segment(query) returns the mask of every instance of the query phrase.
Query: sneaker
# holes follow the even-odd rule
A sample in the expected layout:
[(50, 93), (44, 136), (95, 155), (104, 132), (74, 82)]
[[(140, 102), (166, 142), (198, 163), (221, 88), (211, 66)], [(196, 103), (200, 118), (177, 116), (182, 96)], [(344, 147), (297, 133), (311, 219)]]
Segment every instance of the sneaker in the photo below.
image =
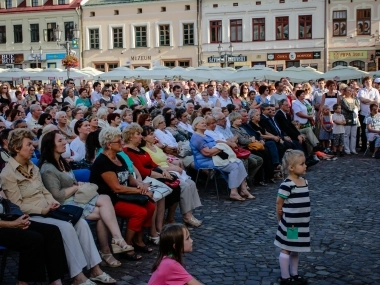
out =
[(359, 153), (355, 152), (351, 152), (351, 154), (357, 155)]
[(298, 275), (294, 275), (296, 276), (291, 276), (291, 279), (292, 277), (295, 281), (299, 282), (300, 285), (307, 285), (308, 283), (308, 281), (302, 277)]
[(314, 154), (313, 157), (314, 160), (319, 161), (320, 161), (318, 157), (316, 157), (318, 156)]
[(280, 285), (303, 285), (300, 282), (296, 281), (293, 277), (287, 278), (286, 279), (281, 277), (280, 276), (280, 280), (279, 278)]

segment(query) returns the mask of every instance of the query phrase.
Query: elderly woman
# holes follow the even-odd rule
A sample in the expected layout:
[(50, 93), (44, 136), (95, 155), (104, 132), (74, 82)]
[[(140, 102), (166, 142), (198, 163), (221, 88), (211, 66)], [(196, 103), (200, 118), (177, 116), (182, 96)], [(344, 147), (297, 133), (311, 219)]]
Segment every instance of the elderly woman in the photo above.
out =
[(107, 117), (109, 112), (107, 107), (100, 107), (97, 112), (98, 122), (98, 127), (103, 128), (109, 127), (109, 125), (107, 121)]
[(146, 109), (147, 104), (145, 100), (142, 96), (138, 96), (138, 91), (137, 87), (131, 87), (130, 90), (131, 95), (128, 99), (128, 105), (129, 109), (132, 105), (138, 105), (134, 108), (141, 110)]
[(76, 104), (76, 102), (78, 98), (76, 95), (75, 97), (74, 88), (70, 87), (68, 87), (66, 93), (67, 91), (67, 96), (64, 100), (64, 102), (68, 102), (72, 108), (74, 108)]
[(41, 155), (38, 166), (40, 167), (43, 182), (48, 191), (52, 193), (53, 197), (62, 204), (78, 206), (84, 209), (83, 214), (84, 219), (97, 221), (97, 232), (101, 249), (99, 252), (104, 262), (111, 267), (117, 267), (122, 264), (113, 257), (108, 244), (108, 229), (112, 236), (112, 242), (113, 254), (133, 250), (133, 248), (126, 243), (122, 237), (116, 218), (112, 203), (108, 195), (97, 195), (86, 203), (75, 202), (74, 197), (79, 187), (84, 184), (76, 181), (74, 174), (66, 161), (61, 155), (66, 152), (66, 140), (57, 130), (44, 134), (41, 145)]
[(158, 165), (163, 169), (176, 172), (180, 181), (181, 194), (180, 197), (180, 209), (185, 223), (196, 227), (200, 226), (203, 223), (197, 219), (193, 216), (192, 211), (196, 208), (201, 206), (201, 204), (197, 190), (195, 182), (179, 167), (167, 161), (167, 157), (163, 151), (159, 147), (155, 146), (155, 142), (154, 129), (149, 126), (144, 126), (141, 133), (143, 137), (140, 145), (144, 151), (146, 151), (151, 157), (154, 163)]
[[(145, 252), (152, 252), (152, 249), (147, 246), (143, 241), (143, 229), (151, 226), (153, 215), (155, 211), (155, 204), (149, 200), (145, 205), (140, 205), (125, 201), (118, 198), (118, 194), (127, 194), (144, 195), (152, 200), (153, 194), (148, 188), (146, 184), (136, 180), (132, 175), (124, 159), (117, 153), (122, 151), (122, 144), (121, 131), (117, 128), (110, 127), (101, 130), (99, 137), (99, 141), (103, 151), (95, 160), (91, 168), (90, 182), (99, 186), (98, 194), (104, 194), (109, 195), (114, 206), (116, 215), (128, 220), (126, 235), (125, 241), (129, 244), (133, 244), (135, 249)], [(126, 259), (137, 261), (143, 257), (133, 252), (122, 254)]]
[(142, 114), (138, 117), (137, 122), (141, 127), (146, 126), (150, 126), (152, 125), (151, 120), (152, 122), (150, 115), (151, 114)]
[(183, 129), (178, 127), (178, 120), (174, 114), (170, 113), (166, 113), (164, 116), (165, 120), (165, 125), (167, 126), (165, 129), (165, 130), (170, 132), (173, 136), (177, 142), (182, 141), (187, 141), (190, 139), (191, 135), (192, 134)]
[(103, 87), (101, 91), (102, 96), (101, 97), (99, 101), (100, 105), (103, 106), (107, 106), (108, 103), (112, 103), (112, 91), (111, 87)]
[[(229, 163), (225, 166), (215, 166), (212, 157), (223, 152), (215, 147), (216, 143), (215, 140), (205, 134), (207, 126), (204, 118), (199, 117), (194, 120), (193, 125), (194, 132), (190, 141), (191, 146), (195, 160), (194, 161), (196, 168), (217, 168), (225, 173), (228, 173), (228, 185), (231, 190), (230, 199), (237, 201), (243, 201), (246, 199), (241, 196), (251, 198), (252, 195), (247, 191), (245, 180), (247, 176), (247, 173), (243, 164), (241, 161)], [(240, 193), (239, 195), (238, 188), (240, 188)]]
[(68, 143), (69, 143), (76, 138), (76, 136), (72, 129), (68, 126), (67, 112), (61, 111), (56, 113), (56, 117), (55, 117), (58, 123), (57, 126), (59, 130), (65, 137)]
[(78, 285), (84, 283), (88, 285), (95, 285), (82, 272), (83, 268), (91, 269), (91, 280), (106, 283), (113, 283), (117, 282), (99, 268), (99, 264), (101, 260), (90, 229), (87, 223), (84, 219), (80, 219), (74, 226), (64, 221), (39, 215), (46, 215), (60, 206), (59, 202), (55, 200), (48, 190), (44, 187), (38, 167), (33, 164), (30, 160), (34, 150), (32, 141), (34, 136), (31, 131), (24, 129), (16, 129), (10, 133), (8, 143), (10, 157), (8, 163), (1, 173), (0, 176), (4, 190), (9, 200), (20, 207), (21, 211), (27, 214), (35, 214), (30, 220), (42, 223), (56, 225), (60, 230), (64, 243), (65, 251), (70, 273), (70, 277), (74, 279), (74, 285)]
[[(231, 123), (231, 132), (238, 137), (238, 144), (247, 149), (249, 144), (253, 142), (258, 142), (264, 146), (265, 142), (262, 140), (257, 140), (255, 136), (250, 136), (242, 126), (242, 118), (241, 114), (237, 112), (232, 112), (229, 116)], [(266, 182), (272, 181), (274, 172), (273, 164), (270, 156), (267, 150), (251, 150), (252, 153), (262, 158), (263, 164), (264, 175)], [(261, 174), (256, 177), (257, 179), (256, 185), (258, 183), (261, 185), (263, 175)]]
[(359, 122), (358, 119), (358, 115), (360, 107), (360, 103), (358, 99), (354, 98), (353, 91), (352, 87), (346, 87), (343, 89), (342, 98), (341, 97), (340, 102), (342, 109), (342, 113), (345, 117), (346, 125), (344, 126), (345, 130), (344, 141), (344, 149), (347, 154), (357, 154), (356, 149), (356, 143), (357, 127)]
[(88, 135), (91, 131), (89, 122), (85, 119), (80, 119), (80, 120), (76, 122), (74, 127), (74, 131), (77, 136), (70, 144), (70, 148), (73, 152), (77, 154), (75, 157), (75, 161), (78, 162), (84, 159), (85, 157), (86, 152), (85, 143)]
[[(301, 123), (299, 132), (305, 135), (306, 137), (313, 146), (314, 147), (320, 144), (318, 140), (313, 132), (312, 127), (315, 123), (314, 118), (314, 112), (313, 108), (309, 102), (309, 101), (305, 99), (305, 92), (302, 90), (297, 90), (295, 95), (297, 100), (293, 101), (292, 106), (293, 111), (294, 115), (294, 120), (299, 121), (300, 125)], [(323, 106), (323, 104), (320, 105)]]
[(133, 111), (131, 109), (125, 108), (121, 113), (121, 118), (122, 122), (120, 126), (121, 131), (122, 130), (133, 122), (133, 114), (132, 116)]
[(128, 98), (130, 94), (130, 87), (126, 87), (126, 89), (121, 90), (121, 97), (119, 101), (117, 103), (117, 107), (119, 108), (123, 105), (128, 106)]
[(153, 119), (152, 124), (155, 131), (154, 133), (159, 142), (163, 145), (164, 151), (169, 154), (173, 154), (178, 152), (178, 144), (176, 140), (173, 135), (169, 131), (165, 130), (166, 126), (165, 119), (162, 115), (158, 115)]
[(107, 120), (108, 124), (112, 127), (119, 127), (121, 123), (121, 121), (120, 114), (116, 113), (111, 113), (107, 115)]
[(79, 91), (79, 97), (76, 101), (76, 106), (85, 106), (86, 108), (90, 108), (92, 105), (91, 101), (88, 97), (89, 94), (85, 88), (81, 88)]
[[(124, 151), (132, 161), (144, 180), (148, 176), (156, 179), (165, 181), (167, 180), (171, 181), (173, 179), (170, 173), (153, 162), (149, 154), (140, 147), (142, 139), (142, 128), (136, 123), (132, 124), (123, 131), (123, 137), (125, 145), (123, 149)], [(174, 214), (180, 200), (180, 191), (179, 187), (174, 188), (172, 193), (165, 197), (165, 206), (168, 210), (166, 221), (169, 223), (175, 223)], [(161, 209), (157, 211), (157, 216), (162, 215)], [(160, 231), (162, 229), (161, 225), (157, 225)]]
[(83, 118), (84, 118), (84, 112), (81, 108), (77, 107), (79, 108), (74, 108), (72, 111), (72, 116), (73, 118), (69, 125), (70, 128), (73, 129), (74, 129), (75, 123), (79, 120)]

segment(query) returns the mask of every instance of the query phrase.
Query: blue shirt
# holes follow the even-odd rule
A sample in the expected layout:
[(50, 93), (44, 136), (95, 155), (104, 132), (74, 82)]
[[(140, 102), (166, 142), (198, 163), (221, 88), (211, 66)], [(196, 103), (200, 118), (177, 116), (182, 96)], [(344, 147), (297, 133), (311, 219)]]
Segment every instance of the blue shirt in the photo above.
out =
[(197, 169), (202, 168), (214, 168), (214, 164), (212, 160), (212, 157), (205, 156), (201, 153), (201, 149), (208, 147), (208, 148), (212, 148), (216, 145), (216, 141), (212, 138), (211, 137), (206, 135), (202, 136), (196, 133), (194, 133), (191, 138), (190, 141), (190, 146), (192, 150), (194, 158), (194, 162), (195, 166)]

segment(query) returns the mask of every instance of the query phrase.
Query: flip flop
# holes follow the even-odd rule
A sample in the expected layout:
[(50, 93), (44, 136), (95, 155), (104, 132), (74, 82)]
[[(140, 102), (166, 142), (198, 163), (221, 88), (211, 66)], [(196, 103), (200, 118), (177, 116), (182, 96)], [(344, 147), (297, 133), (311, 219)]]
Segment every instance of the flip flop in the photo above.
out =
[(233, 201), (245, 201), (245, 198), (241, 197), (237, 198), (239, 197), (230, 197), (229, 199)]

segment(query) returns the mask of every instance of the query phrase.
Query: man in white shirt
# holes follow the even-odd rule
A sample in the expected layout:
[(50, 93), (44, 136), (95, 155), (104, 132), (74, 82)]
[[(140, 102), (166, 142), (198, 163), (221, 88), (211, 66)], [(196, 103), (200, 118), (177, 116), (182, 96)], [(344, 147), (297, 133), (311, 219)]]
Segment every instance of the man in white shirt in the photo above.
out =
[(190, 97), (189, 90), (189, 86), (187, 85), (185, 85), (182, 89), (181, 99), (185, 101), (186, 102)]
[(119, 84), (117, 90), (118, 88), (118, 93), (114, 95), (113, 96), (112, 100), (117, 106), (117, 104), (121, 99), (122, 98), (121, 95), (124, 90), (126, 90), (126, 88), (124, 84)]
[(38, 128), (39, 130), (42, 126), (38, 124), (38, 120), (41, 114), (42, 114), (42, 110), (41, 106), (36, 104), (32, 104), (30, 107), (30, 110), (31, 116), (27, 121), (28, 128), (34, 132), (36, 135), (38, 130)]
[(94, 90), (91, 95), (91, 101), (93, 105), (95, 102), (100, 100), (102, 96), (101, 92), (102, 86), (100, 82), (96, 82), (93, 84), (93, 88)]
[(215, 84), (215, 88), (214, 85), (210, 84), (207, 87), (207, 93), (210, 101), (212, 101), (214, 107), (216, 102), (216, 101), (218, 97), (215, 93), (216, 83)]
[(367, 147), (367, 143), (366, 130), (367, 127), (365, 123), (365, 118), (370, 115), (370, 104), (379, 104), (379, 91), (372, 87), (372, 79), (369, 75), (363, 78), (363, 82), (365, 87), (359, 90), (357, 97), (360, 102), (360, 109), (359, 119), (361, 127), (361, 152), (365, 152)]

